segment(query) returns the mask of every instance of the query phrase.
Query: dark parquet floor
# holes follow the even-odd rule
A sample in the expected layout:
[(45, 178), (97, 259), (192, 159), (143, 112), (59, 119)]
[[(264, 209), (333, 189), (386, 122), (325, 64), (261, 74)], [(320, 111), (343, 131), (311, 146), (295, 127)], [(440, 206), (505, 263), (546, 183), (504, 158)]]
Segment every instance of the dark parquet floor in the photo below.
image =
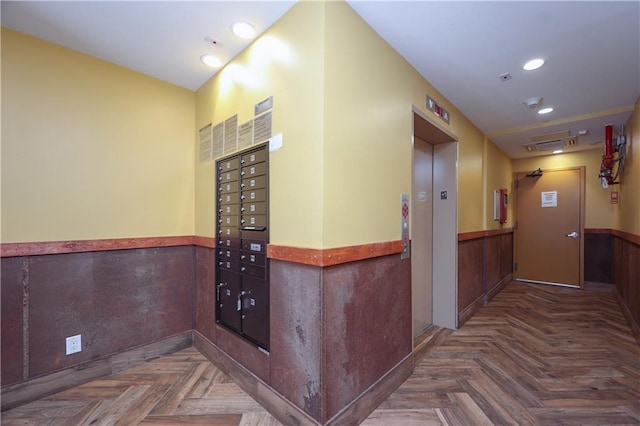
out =
[[(420, 360), (413, 375), (364, 421), (363, 425), (586, 425), (624, 424), (640, 426), (640, 347), (634, 339), (613, 297), (608, 293), (519, 283), (514, 282), (505, 287), (492, 301), (460, 329), (449, 334)], [(196, 424), (235, 426), (280, 425), (274, 418), (194, 349), (190, 348), (137, 366), (123, 372), (73, 388), (2, 413), (2, 425), (69, 425)]]

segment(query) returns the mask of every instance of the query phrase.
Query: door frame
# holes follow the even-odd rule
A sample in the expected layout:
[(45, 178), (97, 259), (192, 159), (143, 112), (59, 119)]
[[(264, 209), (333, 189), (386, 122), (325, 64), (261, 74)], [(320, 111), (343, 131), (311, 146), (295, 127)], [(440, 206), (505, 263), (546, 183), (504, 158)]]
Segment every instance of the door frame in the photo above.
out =
[[(551, 285), (572, 288), (584, 289), (584, 240), (585, 218), (585, 202), (586, 184), (585, 180), (586, 172), (586, 166), (574, 166), (550, 168), (543, 170), (543, 174), (546, 172), (557, 172), (573, 170), (578, 170), (580, 173), (580, 180), (579, 225), (579, 231), (580, 235), (579, 244), (579, 287), (559, 283), (537, 282), (539, 284)], [(515, 187), (515, 182), (520, 178), (525, 178), (527, 171), (513, 172), (513, 187), (514, 200), (513, 204), (514, 218), (513, 266), (514, 276), (514, 280), (518, 280), (516, 269), (518, 240), (519, 236), (517, 229), (519, 219), (518, 212), (518, 188)]]
[[(458, 329), (457, 291), (458, 287), (457, 235), (458, 145), (458, 140), (448, 129), (444, 129), (438, 123), (417, 107), (413, 106), (411, 111), (412, 117), (411, 163), (412, 169), (410, 175), (413, 176), (413, 163), (414, 137), (416, 136), (433, 146), (433, 175), (432, 186), (433, 190), (432, 241), (432, 324), (452, 329)], [(440, 191), (447, 191), (448, 196), (447, 200), (440, 200)]]

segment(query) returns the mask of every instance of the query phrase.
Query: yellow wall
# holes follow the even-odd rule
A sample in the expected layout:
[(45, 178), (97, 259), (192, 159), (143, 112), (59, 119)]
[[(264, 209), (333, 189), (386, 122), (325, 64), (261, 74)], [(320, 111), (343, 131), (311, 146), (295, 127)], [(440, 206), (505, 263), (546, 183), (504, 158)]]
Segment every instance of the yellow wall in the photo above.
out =
[(157, 236), (190, 235), (194, 233), (194, 170), (195, 110), (194, 93), (143, 75), (31, 37), (2, 28), (2, 242), (23, 242)]
[[(512, 182), (513, 180), (511, 159), (493, 143), (489, 140), (485, 139), (484, 177), (484, 189), (485, 203), (484, 205), (485, 229), (498, 229), (504, 227), (512, 227), (514, 222), (513, 217), (513, 211)], [(507, 213), (507, 222), (501, 225), (499, 221), (493, 221), (493, 215), (494, 191), (506, 188), (508, 192)]]
[[(253, 118), (253, 105), (270, 95), (274, 96), (273, 133), (284, 133), (284, 148), (270, 154), (270, 240), (275, 244), (320, 248), (326, 248), (400, 239), (400, 196), (411, 189), (412, 105), (427, 113), (425, 105), (427, 93), (451, 113), (451, 125), (433, 120), (460, 140), (458, 219), (458, 232), (484, 229), (488, 219), (478, 214), (478, 205), (483, 206), (483, 180), (484, 136), (384, 41), (345, 2), (300, 2), (221, 72), (199, 89), (196, 95), (196, 129), (211, 122), (215, 125), (238, 112), (240, 124)], [(214, 162), (196, 165), (196, 235), (214, 236)], [(263, 52), (265, 39), (276, 40), (288, 49), (288, 55), (271, 59)], [(234, 68), (244, 70), (246, 78), (232, 82), (224, 75)], [(494, 151), (490, 150), (489, 161), (505, 164)]]
[(485, 220), (472, 205), (482, 204), (482, 185), (483, 135), (383, 40), (344, 2), (326, 2), (325, 53), (325, 83), (324, 198), (324, 248), (380, 241), (396, 240), (400, 238), (400, 198), (402, 193), (410, 193), (411, 184), (412, 132), (412, 105), (429, 115), (425, 105), (427, 93), (448, 110), (451, 116), (450, 126), (434, 117), (441, 128), (457, 136), (460, 142), (458, 216), (458, 232), (482, 229)]
[[(322, 2), (304, 2), (296, 5), (229, 65), (198, 90), (196, 95), (197, 129), (211, 122), (216, 124), (237, 113), (240, 124), (253, 118), (253, 106), (269, 96), (274, 97), (272, 134), (283, 133), (284, 148), (270, 153), (270, 239), (272, 243), (295, 246), (320, 247), (322, 238), (322, 170), (323, 118), (323, 52), (324, 10)], [(196, 165), (196, 235), (213, 237), (215, 212), (213, 195), (214, 161)]]
[(610, 204), (610, 191), (620, 189), (615, 187), (603, 188), (598, 178), (601, 163), (602, 153), (600, 149), (591, 150), (523, 159), (513, 160), (513, 172), (531, 171), (541, 168), (542, 170), (581, 166), (586, 166), (585, 177), (585, 228), (601, 228), (608, 229), (613, 227), (614, 212), (617, 206)]
[(614, 227), (619, 230), (637, 235), (640, 235), (640, 97), (636, 102), (633, 113), (626, 126), (627, 146), (628, 153), (623, 170), (621, 181), (619, 188), (619, 202), (617, 214), (615, 218)]

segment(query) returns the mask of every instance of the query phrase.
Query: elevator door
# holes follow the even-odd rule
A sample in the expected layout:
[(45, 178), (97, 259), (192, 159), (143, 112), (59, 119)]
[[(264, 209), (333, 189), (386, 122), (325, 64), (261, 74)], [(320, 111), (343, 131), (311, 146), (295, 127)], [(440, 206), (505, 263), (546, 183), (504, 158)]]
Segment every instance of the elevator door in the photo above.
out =
[(411, 252), (412, 290), (412, 314), (413, 336), (415, 337), (432, 324), (432, 306), (433, 302), (432, 279), (432, 257), (433, 195), (433, 146), (415, 136), (414, 145), (412, 179), (412, 198), (411, 203), (412, 207), (411, 218), (412, 239)]

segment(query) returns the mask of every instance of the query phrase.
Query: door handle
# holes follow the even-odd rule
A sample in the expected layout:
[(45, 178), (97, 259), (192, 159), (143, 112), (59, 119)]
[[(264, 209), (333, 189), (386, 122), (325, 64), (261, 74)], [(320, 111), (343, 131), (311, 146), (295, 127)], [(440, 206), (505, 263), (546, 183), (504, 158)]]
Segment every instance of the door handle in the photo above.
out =
[(579, 234), (575, 231), (572, 232), (567, 234), (566, 233), (566, 237), (573, 238), (578, 238), (579, 236)]

